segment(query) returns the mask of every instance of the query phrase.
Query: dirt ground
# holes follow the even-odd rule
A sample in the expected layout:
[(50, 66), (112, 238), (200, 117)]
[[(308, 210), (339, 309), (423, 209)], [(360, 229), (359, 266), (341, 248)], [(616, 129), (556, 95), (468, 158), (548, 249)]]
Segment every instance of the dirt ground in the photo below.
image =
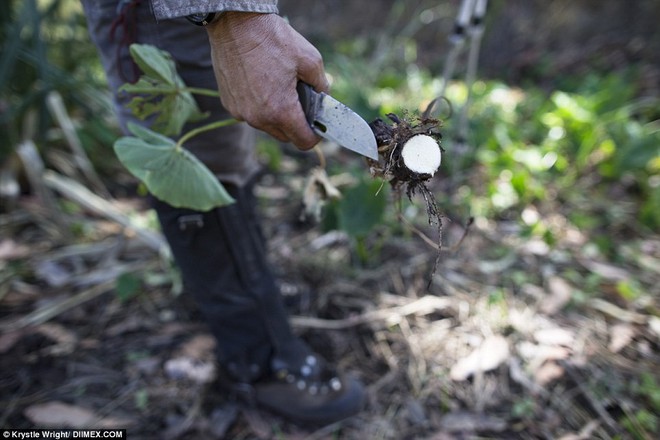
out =
[[(51, 193), (58, 203), (50, 206), (27, 194), (0, 218), (0, 427), (100, 427), (127, 428), (130, 439), (504, 439), (576, 439), (653, 438), (639, 413), (654, 396), (646, 389), (660, 384), (658, 304), (636, 304), (621, 301), (614, 287), (622, 279), (635, 279), (657, 299), (660, 295), (660, 236), (631, 239), (627, 251), (616, 263), (590, 258), (583, 248), (587, 238), (567, 224), (560, 209), (551, 214), (558, 242), (551, 248), (539, 240), (522, 240), (514, 222), (477, 220), (457, 250), (448, 249), (463, 236), (466, 219), (448, 210), (444, 231), (445, 248), (433, 276), (436, 251), (410, 228), (392, 222), (379, 226), (372, 237), (373, 260), (362, 266), (355, 263), (346, 236), (298, 221), (303, 163), (285, 156), (281, 174), (264, 176), (257, 188), (272, 256), (296, 330), (321, 354), (358, 375), (368, 387), (366, 410), (350, 420), (323, 428), (302, 429), (266, 412), (241, 406), (218, 392), (214, 384), (213, 343), (166, 256), (156, 250), (163, 239), (148, 226), (155, 223), (138, 197), (118, 197), (99, 207), (89, 193), (78, 203), (68, 190)], [(427, 224), (421, 200), (413, 200), (415, 228), (433, 238), (435, 229)], [(593, 274), (590, 286), (578, 286), (564, 273)], [(442, 177), (434, 179), (432, 191), (443, 191)]]

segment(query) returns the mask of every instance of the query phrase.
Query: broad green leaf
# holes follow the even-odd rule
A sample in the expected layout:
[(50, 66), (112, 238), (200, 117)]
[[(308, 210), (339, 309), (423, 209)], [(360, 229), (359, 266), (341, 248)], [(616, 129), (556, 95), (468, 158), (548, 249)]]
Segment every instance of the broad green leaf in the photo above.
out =
[(148, 77), (152, 78), (160, 83), (175, 85), (182, 82), (176, 71), (173, 59), (170, 54), (154, 46), (146, 44), (132, 44), (129, 49), (132, 58), (144, 73)]
[(114, 146), (115, 152), (122, 163), (133, 175), (142, 181), (153, 195), (175, 207), (195, 209), (201, 211), (206, 211), (213, 208), (226, 205), (234, 201), (210, 170), (192, 154), (183, 148), (177, 146), (174, 141), (149, 129), (140, 126), (136, 124), (129, 124), (129, 129), (135, 136), (119, 138)]
[(352, 237), (364, 237), (378, 224), (382, 222), (387, 202), (387, 198), (386, 191), (381, 190), (382, 183), (377, 180), (363, 180), (358, 185), (347, 190), (343, 193), (343, 197), (339, 202), (337, 216), (340, 229), (344, 231)]
[(175, 63), (170, 54), (150, 45), (133, 44), (129, 47), (132, 58), (144, 73), (135, 84), (124, 84), (119, 90), (135, 95), (129, 103), (128, 106), (136, 117), (143, 120), (153, 117), (152, 129), (160, 133), (171, 136), (178, 136), (186, 122), (200, 120), (206, 116), (200, 111), (192, 95), (186, 88), (185, 84), (177, 72)]

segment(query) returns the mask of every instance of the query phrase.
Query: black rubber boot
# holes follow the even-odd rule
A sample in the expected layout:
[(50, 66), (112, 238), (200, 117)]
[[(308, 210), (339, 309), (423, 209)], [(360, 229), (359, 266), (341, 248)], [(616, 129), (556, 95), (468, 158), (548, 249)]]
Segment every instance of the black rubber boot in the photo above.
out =
[(221, 369), (221, 383), (243, 397), (298, 422), (320, 424), (331, 423), (353, 415), (361, 409), (364, 398), (363, 386), (357, 381), (337, 373), (321, 358), (313, 353), (291, 330), (281, 296), (267, 262), (263, 238), (255, 213), (255, 203), (250, 186), (240, 188), (230, 185), (224, 185), (236, 200), (235, 204), (205, 212), (174, 208), (155, 199), (153, 203), (177, 264), (181, 271), (186, 289), (193, 297), (218, 342), (218, 358)]

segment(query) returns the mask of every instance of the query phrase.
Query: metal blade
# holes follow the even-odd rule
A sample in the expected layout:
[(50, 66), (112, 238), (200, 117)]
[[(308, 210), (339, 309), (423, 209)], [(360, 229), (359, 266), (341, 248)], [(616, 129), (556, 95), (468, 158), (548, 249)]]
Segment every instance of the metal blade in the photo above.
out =
[(317, 96), (318, 100), (312, 120), (312, 127), (317, 134), (342, 146), (374, 160), (378, 160), (378, 153), (376, 139), (368, 123), (352, 110), (348, 107), (327, 94), (322, 93)]

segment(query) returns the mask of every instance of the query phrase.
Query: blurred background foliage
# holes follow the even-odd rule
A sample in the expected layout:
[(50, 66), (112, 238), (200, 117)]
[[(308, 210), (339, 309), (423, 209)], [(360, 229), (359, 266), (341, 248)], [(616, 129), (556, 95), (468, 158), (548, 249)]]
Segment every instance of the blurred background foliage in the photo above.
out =
[[(656, 28), (660, 8), (655, 1), (639, 1), (632, 8), (614, 0), (602, 2), (491, 1), (487, 17), (479, 79), (474, 85), (467, 140), (457, 140), (455, 118), (445, 120), (445, 159), (436, 197), (446, 210), (487, 218), (519, 221), (525, 233), (541, 235), (550, 245), (553, 241), (553, 227), (544, 220), (553, 212), (563, 212), (573, 225), (604, 240), (596, 240), (604, 253), (612, 250), (611, 239), (653, 231), (660, 227), (660, 164), (659, 39)], [(32, 138), (48, 157), (49, 147), (63, 141), (44, 102), (47, 94), (58, 90), (77, 125), (78, 133), (103, 176), (116, 170), (110, 147), (118, 134), (99, 61), (88, 36), (78, 0), (15, 0), (2, 2), (0, 25), (1, 56), (0, 67), (0, 161), (5, 169), (21, 139)], [(441, 89), (440, 77), (458, 1), (313, 2), (284, 0), (279, 3), (282, 13), (322, 50), (333, 85), (333, 93), (370, 120), (390, 112), (421, 111)], [(464, 106), (468, 91), (459, 69), (445, 92), (454, 111)]]
[[(455, 113), (445, 121), (443, 171), (435, 196), (451, 214), (518, 221), (525, 234), (538, 234), (551, 246), (556, 225), (546, 224), (553, 213), (561, 213), (576, 227), (592, 238), (602, 252), (612, 258), (616, 240), (659, 230), (660, 223), (660, 37), (654, 24), (660, 17), (660, 3), (643, 0), (632, 5), (619, 2), (515, 1), (489, 1), (477, 83), (473, 85), (467, 139), (460, 139), (456, 114), (466, 103), (468, 91), (459, 65), (445, 93)], [(333, 81), (333, 93), (370, 119), (392, 112), (421, 112), (442, 87), (441, 75), (459, 1), (382, 1), (361, 5), (339, 0), (302, 8), (297, 0), (284, 0), (279, 3), (295, 27), (305, 32), (321, 49)]]
[(61, 143), (61, 133), (55, 128), (54, 119), (46, 103), (47, 94), (55, 91), (62, 95), (72, 118), (76, 121), (78, 134), (92, 159), (99, 167), (99, 172), (108, 171), (104, 166), (112, 156), (111, 146), (117, 135), (116, 124), (113, 119), (111, 101), (102, 69), (94, 48), (89, 39), (80, 2), (73, 0), (6, 0), (0, 7), (0, 43), (2, 50), (0, 62), (0, 163), (7, 164), (20, 141), (27, 139), (34, 140), (47, 155), (49, 146)]

